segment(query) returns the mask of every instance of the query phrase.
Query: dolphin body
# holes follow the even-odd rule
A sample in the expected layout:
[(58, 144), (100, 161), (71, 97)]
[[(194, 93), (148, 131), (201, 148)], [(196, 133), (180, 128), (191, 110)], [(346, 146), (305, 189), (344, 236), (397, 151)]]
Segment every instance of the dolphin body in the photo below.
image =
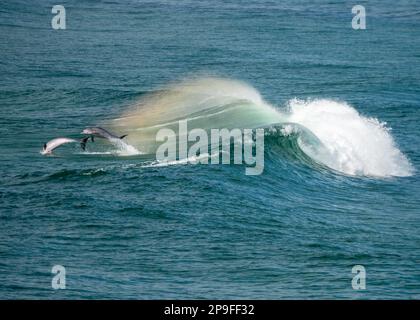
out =
[(87, 128), (82, 131), (82, 134), (86, 134), (90, 136), (92, 142), (94, 142), (94, 137), (105, 138), (103, 139), (112, 140), (118, 140), (122, 139), (128, 135), (117, 136), (114, 134), (100, 127), (90, 127), (92, 128)]
[(44, 144), (43, 148), (41, 152), (42, 155), (47, 155), (52, 154), (52, 151), (57, 148), (64, 144), (78, 142), (80, 142), (81, 146), (81, 148), (85, 151), (86, 143), (89, 137), (83, 139), (79, 141), (74, 139), (62, 137), (60, 138), (56, 138)]

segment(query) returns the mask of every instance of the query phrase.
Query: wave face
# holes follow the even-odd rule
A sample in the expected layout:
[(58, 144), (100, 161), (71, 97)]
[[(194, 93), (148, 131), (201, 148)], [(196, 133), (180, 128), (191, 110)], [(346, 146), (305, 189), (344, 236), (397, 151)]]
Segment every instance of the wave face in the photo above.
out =
[[(159, 144), (155, 142), (156, 133), (162, 128), (169, 128), (177, 132), (179, 120), (188, 120), (188, 129), (199, 128), (206, 129), (219, 128), (267, 128), (266, 135), (272, 135), (275, 127), (279, 139), (289, 139), (292, 133), (296, 138), (296, 143), (280, 143), (285, 148), (299, 148), (293, 151), (297, 158), (302, 159), (297, 155), (303, 153), (315, 164), (321, 164), (346, 175), (383, 177), (412, 175), (414, 170), (406, 157), (397, 147), (387, 127), (377, 119), (362, 116), (352, 107), (346, 103), (323, 99), (305, 101), (293, 99), (283, 108), (277, 108), (264, 101), (258, 91), (244, 82), (234, 80), (215, 78), (200, 78), (171, 85), (138, 101), (119, 117), (105, 124), (117, 132), (128, 133), (127, 142), (142, 152), (150, 154), (154, 153)], [(270, 148), (273, 140), (271, 139), (265, 148)]]

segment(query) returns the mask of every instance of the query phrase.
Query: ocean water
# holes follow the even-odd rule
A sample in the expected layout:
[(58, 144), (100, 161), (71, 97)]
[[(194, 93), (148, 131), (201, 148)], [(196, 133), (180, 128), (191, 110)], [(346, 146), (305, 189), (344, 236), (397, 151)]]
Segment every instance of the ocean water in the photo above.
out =
[[(420, 299), (420, 182), (418, 174), (420, 163), (420, 4), (415, 1), (359, 1), (367, 10), (366, 30), (352, 30), (352, 1), (66, 1), (66, 30), (53, 30), (51, 25), (53, 1), (4, 1), (0, 2), (0, 166), (0, 299), (217, 299)], [(265, 128), (264, 173), (254, 176), (245, 175), (245, 165), (215, 165), (193, 164), (184, 159), (170, 163), (156, 163), (154, 135), (159, 127), (171, 126), (186, 118), (190, 128)], [(98, 139), (89, 143), (84, 153), (77, 144), (64, 145), (52, 156), (42, 156), (39, 152), (46, 141), (61, 136), (79, 139), (85, 126), (100, 125), (121, 135), (128, 134), (123, 143), (114, 144)], [(51, 287), (53, 265), (66, 267), (66, 290), (55, 290)], [(360, 264), (366, 269), (366, 290), (352, 289), (352, 267)]]

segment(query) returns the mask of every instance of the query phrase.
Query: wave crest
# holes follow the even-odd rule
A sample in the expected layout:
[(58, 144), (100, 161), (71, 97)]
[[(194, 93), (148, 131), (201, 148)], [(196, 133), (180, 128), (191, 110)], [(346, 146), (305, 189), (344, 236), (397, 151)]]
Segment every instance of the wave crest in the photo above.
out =
[(347, 174), (385, 177), (390, 176), (409, 176), (413, 174), (412, 166), (404, 154), (397, 148), (388, 128), (381, 122), (375, 118), (369, 118), (361, 115), (352, 107), (346, 103), (323, 99), (306, 101), (294, 99), (288, 102), (289, 115), (288, 120), (303, 126), (314, 134), (323, 145), (318, 149), (300, 140), (299, 144), (303, 151), (315, 160), (324, 164), (333, 169)]

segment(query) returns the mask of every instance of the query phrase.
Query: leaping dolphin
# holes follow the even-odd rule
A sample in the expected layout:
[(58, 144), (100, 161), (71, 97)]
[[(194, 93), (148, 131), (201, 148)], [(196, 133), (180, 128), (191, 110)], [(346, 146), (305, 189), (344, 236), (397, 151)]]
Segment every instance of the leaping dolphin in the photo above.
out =
[(128, 135), (117, 136), (114, 134), (100, 127), (89, 127), (91, 128), (87, 128), (82, 131), (82, 134), (86, 134), (90, 136), (92, 142), (94, 142), (94, 137), (105, 138), (103, 139), (112, 140), (117, 140), (122, 139)]
[(41, 152), (42, 155), (47, 155), (52, 154), (52, 151), (60, 146), (64, 144), (76, 142), (80, 142), (81, 146), (81, 148), (85, 151), (86, 143), (89, 137), (84, 138), (80, 141), (73, 139), (69, 138), (65, 138), (61, 137), (63, 138), (56, 138), (44, 144), (43, 149)]

